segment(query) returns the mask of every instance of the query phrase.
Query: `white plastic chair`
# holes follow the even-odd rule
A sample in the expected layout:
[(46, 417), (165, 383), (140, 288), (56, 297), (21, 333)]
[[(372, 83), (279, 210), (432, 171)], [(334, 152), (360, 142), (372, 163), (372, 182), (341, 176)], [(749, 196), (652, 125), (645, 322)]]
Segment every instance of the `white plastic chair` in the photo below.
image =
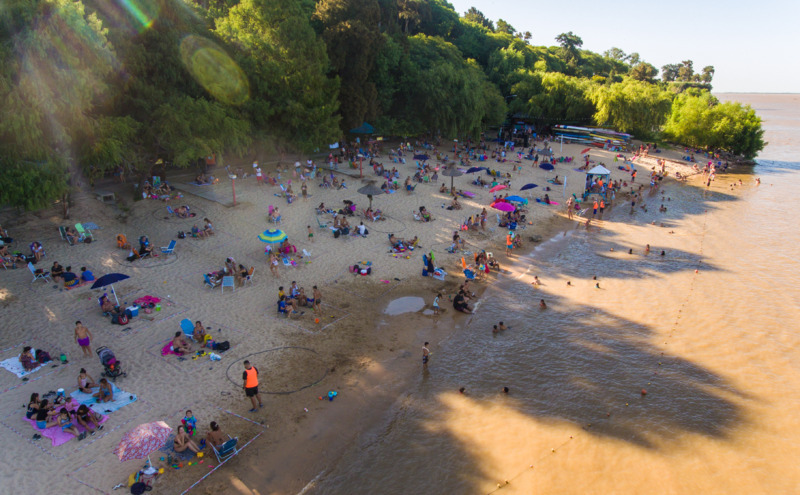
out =
[(233, 276), (224, 276), (222, 280), (221, 289), (221, 290), (224, 294), (224, 288), (226, 287), (230, 287), (235, 293), (235, 280)]

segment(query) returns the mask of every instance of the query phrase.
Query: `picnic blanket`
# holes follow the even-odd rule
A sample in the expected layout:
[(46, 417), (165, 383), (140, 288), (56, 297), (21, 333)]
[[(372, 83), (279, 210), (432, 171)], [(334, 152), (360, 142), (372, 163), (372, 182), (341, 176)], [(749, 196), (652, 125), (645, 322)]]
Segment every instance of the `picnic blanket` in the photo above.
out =
[(134, 402), (138, 399), (136, 395), (130, 394), (118, 388), (116, 385), (112, 384), (112, 388), (114, 397), (114, 401), (103, 403), (98, 403), (96, 398), (91, 394), (76, 390), (69, 395), (81, 404), (85, 404), (95, 412), (102, 415), (114, 412), (125, 406)]
[[(35, 372), (40, 369), (42, 365), (38, 366), (32, 370), (27, 371), (23, 368), (22, 364), (19, 360), (19, 354), (18, 356), (9, 358), (0, 362), (0, 367), (1, 367), (13, 373), (20, 378)], [(31, 351), (33, 355), (35, 355), (35, 351), (33, 348)]]
[[(22, 418), (27, 422), (39, 433), (44, 437), (51, 439), (53, 448), (59, 446), (77, 437), (69, 433), (62, 431), (61, 427), (56, 425), (45, 429), (41, 429), (36, 426), (36, 420), (26, 418)], [(77, 421), (73, 421), (73, 425), (82, 433), (87, 430), (83, 427)], [(101, 415), (100, 424), (104, 423), (108, 420), (108, 416)]]

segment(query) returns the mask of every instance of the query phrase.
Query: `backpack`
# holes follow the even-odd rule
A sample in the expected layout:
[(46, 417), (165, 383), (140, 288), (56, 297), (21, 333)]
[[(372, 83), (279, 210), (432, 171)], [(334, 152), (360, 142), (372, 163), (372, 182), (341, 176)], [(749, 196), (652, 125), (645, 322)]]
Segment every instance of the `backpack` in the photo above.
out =
[(222, 352), (226, 351), (230, 349), (230, 346), (229, 341), (226, 341), (222, 342), (214, 343), (213, 348), (213, 350), (221, 351)]
[(111, 323), (114, 324), (124, 325), (128, 323), (129, 319), (127, 314), (123, 313), (118, 315), (113, 315), (111, 319)]
[(340, 230), (336, 230), (333, 232), (334, 238), (339, 238), (341, 234)]
[(181, 231), (179, 233), (178, 231), (177, 237), (180, 239), (185, 239), (186, 235), (185, 232)]

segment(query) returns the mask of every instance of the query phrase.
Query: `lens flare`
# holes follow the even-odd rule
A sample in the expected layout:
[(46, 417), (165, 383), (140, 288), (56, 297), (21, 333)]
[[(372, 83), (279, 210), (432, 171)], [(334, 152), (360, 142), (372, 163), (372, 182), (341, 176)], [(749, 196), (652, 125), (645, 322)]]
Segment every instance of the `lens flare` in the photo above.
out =
[(249, 99), (249, 84), (244, 73), (234, 60), (213, 42), (209, 40), (196, 35), (188, 35), (181, 42), (180, 48), (181, 58), (185, 66), (196, 80), (200, 84), (215, 98), (224, 103), (234, 105), (240, 105)]
[(156, 7), (150, 2), (131, 0), (118, 0), (118, 2), (140, 26), (139, 32), (150, 27), (155, 19), (155, 13)]

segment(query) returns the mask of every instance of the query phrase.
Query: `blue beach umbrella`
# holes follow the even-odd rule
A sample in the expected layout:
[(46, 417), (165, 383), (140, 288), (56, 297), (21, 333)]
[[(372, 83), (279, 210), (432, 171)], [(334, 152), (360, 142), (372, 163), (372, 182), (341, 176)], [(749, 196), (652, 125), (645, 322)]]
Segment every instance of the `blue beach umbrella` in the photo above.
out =
[(539, 165), (539, 168), (547, 171), (551, 171), (554, 170), (554, 166), (552, 164), (548, 163), (543, 163)]
[(109, 286), (111, 287), (111, 293), (114, 295), (117, 306), (119, 305), (118, 299), (115, 290), (113, 286), (114, 283), (130, 278), (130, 277), (124, 274), (118, 273), (111, 273), (101, 277), (97, 279), (91, 287), (93, 289)]
[(538, 187), (538, 185), (531, 183), (525, 185), (520, 189), (523, 190), (527, 190), (532, 189)]
[(426, 154), (415, 154), (413, 158), (416, 160), (428, 160), (429, 158), (430, 157)]
[(260, 241), (271, 244), (278, 243), (284, 241), (289, 237), (281, 230), (277, 229), (268, 229), (262, 233), (257, 236)]
[(468, 173), (473, 173), (478, 172), (483, 170), (487, 170), (486, 168), (482, 167), (471, 167), (465, 172)]
[(514, 202), (519, 202), (524, 204), (528, 204), (528, 200), (519, 196), (513, 195), (514, 196), (509, 196), (505, 198), (507, 201)]

